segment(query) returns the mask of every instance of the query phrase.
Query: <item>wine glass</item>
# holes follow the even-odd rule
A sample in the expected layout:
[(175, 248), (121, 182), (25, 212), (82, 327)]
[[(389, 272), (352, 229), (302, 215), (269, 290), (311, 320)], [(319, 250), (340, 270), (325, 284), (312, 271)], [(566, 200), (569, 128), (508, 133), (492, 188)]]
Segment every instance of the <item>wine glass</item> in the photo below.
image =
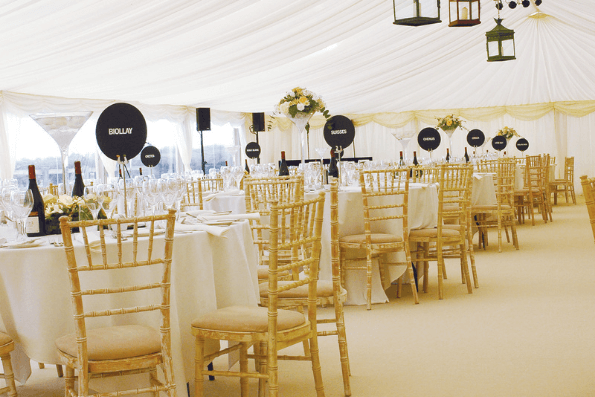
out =
[(177, 194), (173, 180), (167, 179), (158, 179), (158, 187), (159, 195), (166, 207), (166, 209), (172, 209), (174, 206), (176, 200)]
[[(94, 186), (85, 186), (83, 194), (84, 194), (83, 198), (85, 203), (85, 205), (92, 215), (92, 219), (95, 220), (98, 218), (98, 214), (101, 208), (98, 202), (98, 195)], [(79, 214), (79, 219), (81, 219), (80, 216)]]
[(13, 190), (11, 193), (11, 205), (14, 217), (16, 219), (18, 232), (17, 241), (21, 241), (25, 240), (25, 236), (26, 232), (25, 227), (26, 226), (25, 222), (31, 211), (33, 206), (33, 196), (31, 190), (27, 189), (28, 190)]

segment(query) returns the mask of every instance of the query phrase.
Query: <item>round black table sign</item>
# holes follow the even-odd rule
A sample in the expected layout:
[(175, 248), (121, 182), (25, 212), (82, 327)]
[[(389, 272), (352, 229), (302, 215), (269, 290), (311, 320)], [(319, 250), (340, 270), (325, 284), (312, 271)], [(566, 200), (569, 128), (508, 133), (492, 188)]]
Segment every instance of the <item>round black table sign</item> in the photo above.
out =
[(529, 147), (529, 143), (525, 138), (521, 138), (517, 140), (516, 145), (517, 149), (522, 152), (526, 151)]
[(250, 158), (257, 158), (259, 157), (261, 152), (261, 148), (259, 144), (256, 142), (250, 142), (246, 145), (245, 152), (246, 156)]
[(500, 151), (506, 148), (507, 144), (507, 139), (503, 136), (495, 136), (492, 140), (492, 146), (495, 150)]
[(146, 146), (141, 152), (141, 162), (147, 167), (154, 167), (158, 165), (160, 161), (161, 155), (160, 157), (160, 152), (157, 147), (151, 146)]
[(485, 135), (481, 130), (477, 129), (472, 129), (467, 135), (467, 141), (470, 146), (477, 148), (477, 147), (481, 147), (485, 142)]
[(436, 128), (428, 127), (421, 130), (418, 135), (418, 143), (421, 148), (427, 151), (431, 151), (437, 149), (441, 143), (441, 139), (440, 134)]
[(124, 156), (129, 160), (133, 158), (139, 154), (146, 143), (147, 131), (147, 127), (146, 122), (141, 112), (135, 106), (125, 103), (115, 103), (106, 108), (101, 114), (98, 119), (96, 127), (96, 137), (99, 148), (107, 157), (113, 160), (117, 160), (118, 156), (123, 160)]
[(332, 117), (326, 122), (323, 130), (324, 138), (327, 144), (332, 148), (340, 148), (344, 149), (351, 145), (354, 140), (355, 134), (355, 128), (352, 121), (346, 117), (341, 115), (337, 115)]

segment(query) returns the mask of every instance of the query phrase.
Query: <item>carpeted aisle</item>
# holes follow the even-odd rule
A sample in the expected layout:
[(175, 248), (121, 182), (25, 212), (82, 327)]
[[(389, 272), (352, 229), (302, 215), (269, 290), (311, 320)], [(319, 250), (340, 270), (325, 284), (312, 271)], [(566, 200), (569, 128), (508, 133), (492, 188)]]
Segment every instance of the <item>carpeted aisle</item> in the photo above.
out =
[[(468, 295), (460, 277), (460, 268), (457, 262), (450, 260), (447, 264), (448, 278), (445, 282), (445, 300), (438, 301), (436, 267), (433, 263), (430, 272), (430, 293), (420, 295), (420, 305), (414, 305), (410, 291), (405, 287), (402, 299), (394, 299), (395, 291), (389, 289), (390, 303), (374, 306), (370, 312), (363, 307), (346, 307), (345, 312), (352, 376), (352, 395), (363, 397), (420, 396), (493, 397), (511, 396), (570, 397), (595, 396), (595, 378), (592, 373), (595, 363), (595, 247), (584, 202), (574, 206), (561, 205), (554, 207), (554, 222), (519, 225), (518, 230), (520, 250), (516, 251), (511, 244), (505, 244), (503, 252), (498, 254), (496, 231), (490, 231), (490, 245), (486, 251), (475, 251), (480, 285), (472, 295)], [(280, 362), (280, 395), (287, 397), (315, 396), (310, 365), (306, 362)], [(336, 337), (320, 338), (324, 384), (327, 396), (341, 396), (343, 392)], [(27, 385), (18, 387), (19, 396), (63, 396), (62, 385), (52, 365), (40, 371), (35, 364), (33, 374)], [(239, 395), (239, 380), (218, 378), (215, 382), (207, 382), (207, 396)], [(252, 383), (251, 395), (256, 395), (256, 384)], [(216, 365), (224, 366), (223, 360)]]

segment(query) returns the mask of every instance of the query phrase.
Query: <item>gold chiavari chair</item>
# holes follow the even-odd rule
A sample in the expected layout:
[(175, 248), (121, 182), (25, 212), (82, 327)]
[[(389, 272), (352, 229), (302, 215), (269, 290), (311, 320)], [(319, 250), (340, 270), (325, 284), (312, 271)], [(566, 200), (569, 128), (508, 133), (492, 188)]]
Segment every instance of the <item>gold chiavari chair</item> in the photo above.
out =
[(583, 189), (583, 193), (585, 197), (586, 205), (594, 237), (595, 239), (595, 177), (588, 178), (585, 174), (584, 176), (581, 176), (581, 184)]
[[(170, 210), (168, 214), (146, 217), (69, 222), (67, 217), (61, 217), (60, 221), (69, 274), (76, 332), (62, 337), (56, 340), (57, 351), (66, 368), (65, 384), (67, 396), (83, 396), (94, 395), (105, 397), (165, 392), (170, 397), (176, 396), (171, 355), (170, 307), (171, 270), (175, 217), (175, 210)], [(89, 380), (93, 378), (136, 374), (149, 373), (150, 386), (130, 390), (105, 393), (89, 394)], [(87, 320), (122, 315), (130, 316), (136, 314), (149, 315), (149, 312), (159, 312), (159, 319), (155, 321), (159, 328), (142, 325), (90, 326), (96, 323)], [(87, 263), (78, 265), (71, 234), (74, 227), (79, 227), (83, 238)], [(166, 222), (164, 250), (154, 250), (155, 222)], [(100, 226), (111, 226), (117, 229), (117, 245), (106, 246), (104, 229)], [(133, 225), (131, 249), (125, 249), (122, 243), (122, 229), (126, 230), (127, 225)], [(148, 241), (138, 242), (138, 223), (145, 223), (149, 233)], [(99, 245), (91, 244), (86, 228), (95, 228), (99, 225)], [(134, 296), (148, 304), (141, 306), (129, 307), (129, 299)], [(114, 278), (119, 280), (118, 286), (107, 285), (98, 281)], [(161, 367), (164, 378), (163, 382), (157, 375), (157, 367)], [(85, 304), (93, 305), (95, 310), (85, 311)], [(143, 284), (133, 284), (138, 279), (143, 279)], [(78, 388), (75, 392), (75, 369)], [(146, 252), (139, 252), (140, 246)], [(104, 276), (108, 271), (112, 276)]]
[[(259, 267), (258, 272), (260, 280), (266, 280), (268, 276), (268, 268), (266, 267), (268, 263), (268, 233), (269, 225), (267, 221), (270, 215), (271, 203), (275, 202), (283, 204), (304, 200), (304, 181), (302, 176), (282, 176), (281, 177), (259, 178), (245, 178), (244, 183), (244, 191), (246, 206), (246, 213), (257, 213), (261, 215), (261, 220), (250, 220), (250, 226), (252, 230), (254, 244), (258, 245), (259, 259)], [(287, 253), (283, 252), (279, 254), (281, 262), (287, 258)]]
[(540, 158), (542, 159), (541, 166), (541, 179), (542, 177), (541, 186), (542, 194), (544, 195), (543, 199), (544, 207), (546, 214), (546, 219), (549, 219), (550, 222), (553, 221), (552, 214), (551, 192), (550, 187), (550, 167), (551, 163), (549, 154), (545, 154)]
[(0, 394), (7, 393), (8, 397), (16, 397), (17, 393), (15, 383), (10, 354), (14, 349), (14, 342), (10, 336), (4, 333), (0, 332), (0, 358), (2, 362), (4, 373), (0, 373), (0, 378), (4, 378), (6, 386), (0, 388)]
[[(497, 203), (494, 205), (476, 205), (472, 207), (472, 214), (477, 218), (477, 222), (479, 229), (479, 236), (480, 242), (487, 242), (487, 237), (481, 237), (487, 235), (487, 228), (491, 226), (497, 226), (498, 232), (498, 244), (499, 252), (502, 252), (502, 230), (504, 229), (508, 238), (508, 232), (506, 228), (510, 226), (514, 247), (519, 250), (518, 240), (516, 230), (516, 220), (514, 212), (514, 195), (515, 161), (512, 159), (498, 159), (496, 163), (497, 164), (496, 183), (496, 195)], [(492, 217), (496, 218), (495, 222)]]
[[(278, 396), (278, 360), (311, 360), (316, 392), (319, 397), (324, 396), (319, 355), (317, 321), (317, 285), (320, 244), (324, 205), (324, 195), (322, 191), (315, 200), (293, 202), (279, 205), (274, 200), (270, 206), (270, 218), (269, 261), (267, 307), (254, 307), (232, 306), (208, 313), (194, 320), (191, 326), (192, 333), (196, 338), (195, 397), (202, 397), (204, 393), (204, 375), (240, 377), (241, 396), (249, 396), (249, 378), (259, 379), (259, 396), (265, 396), (265, 383), (268, 383), (268, 396)], [(280, 297), (300, 288), (308, 289), (307, 308), (307, 316), (297, 311), (281, 309)], [(240, 355), (239, 371), (208, 371), (204, 366), (217, 357), (238, 350)], [(231, 341), (238, 344), (210, 355), (205, 355), (204, 346), (206, 339)], [(278, 355), (279, 351), (294, 344), (307, 342), (310, 348), (308, 355)], [(299, 279), (284, 283), (279, 280), (280, 271), (298, 272), (303, 268), (310, 269)], [(292, 252), (290, 262), (280, 265), (277, 253), (281, 250)], [(256, 359), (256, 371), (249, 371), (248, 359)], [(313, 247), (301, 255), (297, 254), (305, 246)], [(247, 354), (251, 346), (255, 347), (255, 354)]]
[(564, 167), (564, 178), (560, 179), (556, 179), (549, 183), (550, 188), (552, 193), (553, 193), (554, 205), (558, 205), (557, 204), (558, 193), (564, 192), (566, 203), (569, 203), (568, 194), (570, 193), (573, 204), (576, 204), (576, 199), (574, 187), (574, 157), (566, 157)]
[(535, 223), (534, 207), (537, 206), (545, 223), (547, 220), (547, 214), (544, 200), (545, 194), (543, 187), (544, 182), (542, 160), (540, 154), (535, 156), (526, 156), (525, 161), (525, 167), (524, 180), (525, 178), (524, 188), (520, 190), (515, 190), (515, 199), (519, 201), (516, 203), (517, 209), (522, 215), (526, 211), (531, 219), (533, 227)]
[(223, 178), (212, 178), (210, 179), (202, 179), (194, 180), (186, 185), (187, 189), (186, 200), (185, 206), (191, 205), (198, 206), (200, 210), (204, 209), (204, 203), (203, 196), (206, 194), (210, 194), (219, 192), (223, 191)]
[[(360, 171), (360, 184), (363, 202), (363, 215), (365, 232), (361, 234), (344, 236), (340, 238), (339, 243), (341, 254), (341, 271), (344, 275), (346, 271), (359, 270), (366, 270), (366, 293), (367, 309), (371, 310), (372, 294), (372, 259), (377, 257), (381, 279), (384, 279), (384, 265), (393, 266), (405, 266), (409, 279), (415, 303), (419, 303), (409, 248), (408, 217), (409, 174), (410, 170), (385, 169), (383, 170), (366, 170)], [(346, 250), (366, 251), (366, 266), (347, 264), (361, 260), (357, 258), (346, 259)], [(401, 262), (388, 263), (382, 260), (382, 254), (402, 252), (405, 256), (405, 263)], [(402, 226), (402, 235), (394, 233), (395, 226)], [(392, 231), (387, 233), (382, 231)]]
[[(338, 179), (330, 177), (331, 189), (330, 193), (331, 199), (330, 205), (331, 231), (331, 253), (332, 281), (320, 280), (317, 283), (316, 297), (318, 306), (334, 306), (334, 316), (330, 318), (317, 318), (317, 324), (334, 324), (334, 329), (329, 331), (323, 330), (318, 330), (318, 336), (337, 336), (338, 340), (345, 396), (351, 396), (350, 381), (350, 369), (343, 309), (343, 305), (347, 296), (347, 292), (343, 287), (341, 282), (340, 267), (338, 206)], [(281, 292), (279, 296), (278, 306), (283, 308), (306, 307), (308, 298), (308, 288), (301, 287), (293, 290)], [(261, 306), (268, 306), (268, 297), (269, 289), (267, 283), (260, 283)], [(280, 286), (289, 283), (288, 281), (279, 281)]]
[[(439, 299), (443, 299), (444, 257), (445, 246), (454, 246), (458, 248), (464, 282), (467, 286), (468, 293), (473, 293), (469, 274), (466, 243), (467, 235), (466, 231), (467, 227), (469, 185), (470, 179), (469, 175), (472, 171), (472, 165), (444, 164), (439, 166), (438, 185), (439, 183), (438, 220), (437, 227), (433, 228), (411, 230), (408, 240), (415, 245), (414, 261), (419, 264), (420, 262), (424, 264), (424, 275), (423, 290), (427, 293), (428, 285), (428, 261), (436, 261), (438, 268), (438, 279)], [(448, 228), (444, 226), (445, 217), (451, 219), (456, 215), (459, 219), (456, 228)], [(430, 245), (435, 245), (435, 254), (430, 255)]]

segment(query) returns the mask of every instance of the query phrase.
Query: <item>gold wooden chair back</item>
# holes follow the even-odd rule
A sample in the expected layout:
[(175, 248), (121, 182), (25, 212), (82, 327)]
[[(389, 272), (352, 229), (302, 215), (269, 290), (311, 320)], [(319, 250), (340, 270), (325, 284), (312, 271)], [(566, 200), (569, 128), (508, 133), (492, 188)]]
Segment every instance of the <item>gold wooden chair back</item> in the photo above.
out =
[[(66, 367), (66, 396), (89, 396), (89, 378), (142, 373), (149, 373), (151, 387), (99, 394), (103, 397), (164, 392), (170, 397), (175, 395), (171, 353), (170, 308), (171, 270), (175, 217), (175, 210), (170, 210), (168, 214), (145, 217), (69, 222), (67, 217), (61, 217), (60, 222), (69, 273), (76, 333), (64, 336), (56, 341), (59, 356)], [(142, 325), (96, 326), (117, 322), (106, 318), (122, 315), (127, 323), (131, 315), (142, 313), (143, 321), (150, 321), (149, 312), (159, 312), (159, 318), (152, 327)], [(86, 263), (78, 263), (73, 244), (72, 228), (80, 228), (83, 241)], [(154, 251), (155, 227), (157, 222), (166, 222), (164, 247)], [(107, 246), (105, 226), (116, 228), (116, 244)], [(129, 225), (133, 225), (131, 247), (123, 245), (123, 234)], [(144, 224), (149, 233), (148, 241), (139, 241), (139, 224)], [(93, 242), (87, 230), (99, 228), (99, 242)], [(156, 367), (161, 365), (165, 380), (159, 380)], [(78, 373), (78, 395), (74, 388), (74, 370)], [(135, 302), (143, 301), (143, 305), (130, 307), (130, 299), (134, 296)]]
[(558, 204), (557, 203), (557, 197), (559, 192), (564, 192), (565, 196), (566, 203), (569, 203), (568, 194), (570, 193), (573, 204), (576, 204), (576, 197), (574, 187), (574, 157), (566, 157), (564, 165), (564, 177), (561, 179), (556, 179), (549, 184), (551, 191), (554, 195), (554, 205)]
[(498, 171), (498, 160), (480, 160), (478, 164), (477, 163), (477, 168), (478, 172), (485, 173), (497, 173)]
[(203, 202), (204, 204), (203, 197), (206, 194), (210, 194), (219, 192), (223, 191), (223, 178), (212, 178), (210, 179), (202, 179), (194, 180), (186, 185), (187, 187), (187, 194), (185, 200), (187, 205), (198, 205), (200, 210), (204, 209)]
[(436, 167), (424, 167), (420, 169), (413, 169), (409, 174), (415, 177), (411, 182), (422, 183), (435, 183), (437, 178), (437, 172), (438, 172)]
[(581, 183), (588, 213), (594, 237), (595, 239), (595, 177), (588, 178), (585, 174), (584, 176), (581, 176)]
[[(260, 395), (264, 395), (265, 381), (268, 381), (269, 396), (278, 396), (278, 359), (312, 361), (312, 366), (317, 394), (324, 395), (319, 357), (317, 326), (317, 284), (321, 234), (324, 206), (324, 195), (322, 191), (316, 199), (279, 204), (273, 200), (270, 204), (270, 258), (269, 262), (267, 307), (241, 307), (237, 306), (220, 309), (200, 317), (192, 322), (192, 331), (196, 338), (196, 361), (195, 397), (204, 396), (204, 375), (240, 377), (242, 396), (249, 395), (248, 378), (259, 378)], [(307, 318), (299, 312), (279, 309), (279, 295), (289, 291), (307, 287), (308, 292), (307, 305)], [(205, 366), (215, 358), (235, 350), (240, 350), (240, 373), (229, 371), (207, 371)], [(226, 340), (240, 343), (236, 346), (208, 355), (204, 354), (204, 339)], [(309, 343), (310, 355), (278, 356), (278, 350), (305, 341)], [(302, 268), (310, 269), (300, 279), (281, 283), (278, 275), (283, 272), (295, 272)], [(278, 260), (280, 251), (288, 251), (292, 253), (290, 261), (282, 264)], [(248, 358), (255, 358), (258, 372), (249, 371)], [(312, 246), (304, 257), (297, 254), (302, 246)], [(255, 354), (248, 356), (249, 346), (255, 346)]]

